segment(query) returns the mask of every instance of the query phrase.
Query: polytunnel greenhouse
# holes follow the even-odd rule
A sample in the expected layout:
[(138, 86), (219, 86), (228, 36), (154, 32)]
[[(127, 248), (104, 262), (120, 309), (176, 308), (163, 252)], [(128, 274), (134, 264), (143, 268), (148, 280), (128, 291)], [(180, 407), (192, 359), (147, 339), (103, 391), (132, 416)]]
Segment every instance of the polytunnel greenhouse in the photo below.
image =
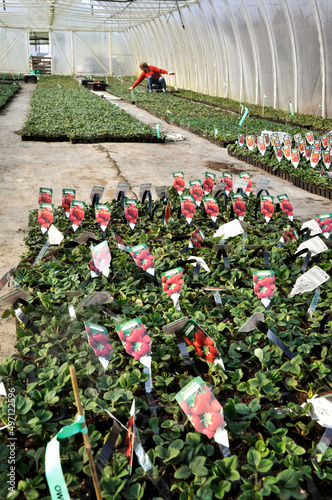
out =
[(316, 500), (331, 499), (332, 467), (332, 281), (332, 170), (331, 35), (332, 1), (324, 0), (0, 0), (0, 499), (211, 500)]

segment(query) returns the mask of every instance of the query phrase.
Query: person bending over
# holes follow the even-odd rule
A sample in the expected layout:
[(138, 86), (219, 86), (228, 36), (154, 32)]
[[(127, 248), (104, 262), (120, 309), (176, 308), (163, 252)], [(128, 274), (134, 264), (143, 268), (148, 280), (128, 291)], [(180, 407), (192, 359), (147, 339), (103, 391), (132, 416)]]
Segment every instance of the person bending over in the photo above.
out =
[(161, 84), (163, 92), (166, 92), (166, 84), (165, 79), (160, 75), (163, 74), (173, 75), (176, 73), (164, 70), (151, 65), (148, 65), (145, 61), (139, 65), (142, 72), (139, 77), (134, 83), (128, 90), (130, 91), (142, 82), (146, 77), (148, 80), (148, 84), (149, 92), (152, 92), (153, 88), (153, 84)]

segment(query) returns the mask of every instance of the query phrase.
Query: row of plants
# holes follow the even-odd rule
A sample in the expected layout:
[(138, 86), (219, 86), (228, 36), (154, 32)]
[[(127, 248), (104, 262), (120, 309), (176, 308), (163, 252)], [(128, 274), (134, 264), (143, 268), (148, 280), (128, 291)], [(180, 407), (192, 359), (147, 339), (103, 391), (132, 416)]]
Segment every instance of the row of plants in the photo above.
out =
[[(0, 499), (50, 499), (45, 476), (45, 446), (61, 427), (72, 422), (77, 412), (68, 367), (74, 364), (95, 461), (99, 459), (104, 444), (110, 436), (114, 415), (125, 428), (131, 416), (132, 401), (136, 402), (136, 423), (141, 443), (153, 466), (153, 475), (169, 486), (161, 494), (135, 457), (131, 470), (124, 430), (117, 439), (113, 453), (100, 476), (102, 496), (107, 500), (167, 498), (183, 500), (224, 498), (244, 500), (310, 498), (318, 491), (321, 498), (328, 498), (332, 474), (330, 448), (316, 455), (316, 446), (325, 430), (312, 419), (312, 405), (307, 399), (332, 389), (330, 328), (319, 333), (320, 324), (332, 298), (331, 279), (321, 285), (318, 306), (307, 313), (314, 292), (290, 295), (296, 280), (302, 276), (303, 256), (294, 259), (293, 254), (304, 238), (299, 221), (293, 220), (288, 203), (286, 212), (277, 209), (277, 200), (255, 197), (248, 182), (246, 195), (212, 198), (213, 173), (203, 181), (189, 182), (176, 172), (167, 205), (162, 198), (149, 203), (127, 199), (94, 206), (71, 200), (72, 216), (65, 195), (62, 207), (52, 208), (53, 223), (64, 237), (59, 247), (54, 246), (37, 264), (37, 258), (49, 236), (41, 230), (40, 208), (30, 212), (27, 250), (13, 276), (13, 284), (29, 294), (19, 305), (31, 324), (17, 326), (17, 355), (5, 359), (0, 366), (0, 375), (6, 388), (15, 392), (16, 480), (16, 487), (8, 494), (9, 454), (6, 430), (0, 433), (1, 470)], [(92, 493), (87, 455), (80, 435), (61, 440), (61, 463), (71, 498), (82, 498)], [(213, 247), (221, 239), (214, 236), (217, 227), (234, 220), (234, 212), (246, 222), (246, 233), (228, 238), (226, 247), (228, 266)], [(187, 406), (177, 396), (198, 374), (213, 394), (213, 401)], [(294, 357), (289, 358), (256, 326), (245, 334), (239, 329), (255, 311), (264, 314), (265, 325), (287, 345)], [(181, 340), (165, 327), (186, 316), (196, 322), (207, 335), (194, 340), (187, 329)], [(217, 425), (225, 420), (231, 456), (223, 455), (214, 437), (212, 415), (221, 404), (223, 411)], [(152, 394), (145, 391), (149, 376), (140, 361), (135, 343), (141, 335), (150, 350)], [(102, 272), (94, 256), (99, 243), (112, 254), (109, 274)], [(108, 292), (115, 300), (105, 305), (79, 305), (94, 292)], [(332, 270), (331, 255), (328, 249), (314, 258), (321, 269), (330, 275)], [(129, 338), (123, 325), (138, 319), (142, 326)], [(8, 421), (8, 400), (1, 397), (0, 416), (5, 425)], [(191, 363), (185, 362), (178, 344), (186, 341)], [(44, 190), (38, 200), (52, 206), (52, 193)], [(267, 268), (274, 278), (267, 288), (261, 277)], [(213, 344), (223, 362), (211, 362)], [(208, 197), (200, 203), (197, 190), (201, 185)], [(261, 296), (269, 289), (270, 305), (266, 307)], [(188, 256), (204, 259), (199, 269)], [(5, 311), (3, 318), (15, 313), (12, 308)], [(82, 238), (87, 230), (93, 243)], [(220, 301), (213, 299), (216, 292), (220, 293)], [(105, 336), (101, 343), (97, 329)], [(315, 264), (310, 259), (308, 270)], [(196, 201), (192, 208), (191, 194)]]
[(11, 73), (1, 73), (0, 76), (0, 81), (9, 80), (15, 80), (13, 81), (20, 80), (24, 80), (25, 76), (24, 74), (18, 73), (19, 74)]
[(77, 83), (72, 77), (50, 76), (40, 76), (31, 98), (31, 110), (25, 123), (20, 132), (23, 138), (41, 138), (47, 140), (51, 138), (65, 138), (72, 140), (92, 139), (97, 140), (156, 140), (156, 131), (120, 109), (116, 106), (112, 106), (105, 100), (101, 99)]
[(14, 83), (11, 83), (7, 84), (0, 84), (0, 110), (19, 90), (20, 89), (19, 84)]

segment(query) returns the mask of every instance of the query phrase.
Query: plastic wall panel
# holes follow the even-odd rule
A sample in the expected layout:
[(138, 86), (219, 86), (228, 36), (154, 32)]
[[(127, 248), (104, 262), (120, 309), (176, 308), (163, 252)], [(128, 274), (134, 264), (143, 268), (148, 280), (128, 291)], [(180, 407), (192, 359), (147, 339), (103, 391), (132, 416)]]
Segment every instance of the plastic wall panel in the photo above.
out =
[(322, 81), (321, 70), (320, 49), (317, 22), (312, 0), (303, 0), (300, 2), (295, 2), (291, 0), (286, 0), (292, 21), (296, 43), (299, 82), (298, 87), (298, 111), (305, 113), (316, 113), (318, 105), (322, 103)]
[(132, 75), (133, 73), (132, 53), (122, 33), (112, 33), (111, 43), (112, 51), (112, 63), (111, 73), (115, 76), (119, 76)]
[(24, 30), (0, 28), (0, 72), (13, 73), (29, 73), (29, 47), (28, 32)]
[(75, 74), (80, 75), (92, 74), (97, 75), (106, 75), (110, 74), (110, 33), (94, 32), (74, 32), (74, 56)]
[(326, 117), (328, 115), (332, 118), (332, 62), (331, 58), (332, 38), (331, 20), (332, 18), (332, 1), (323, 2), (319, 1), (316, 2), (317, 6), (322, 29), (323, 42), (324, 46), (325, 66), (325, 105), (323, 111)]
[(52, 58), (52, 69), (54, 74), (67, 75), (73, 74), (74, 70), (73, 61), (72, 33), (67, 31), (51, 31), (50, 35)]

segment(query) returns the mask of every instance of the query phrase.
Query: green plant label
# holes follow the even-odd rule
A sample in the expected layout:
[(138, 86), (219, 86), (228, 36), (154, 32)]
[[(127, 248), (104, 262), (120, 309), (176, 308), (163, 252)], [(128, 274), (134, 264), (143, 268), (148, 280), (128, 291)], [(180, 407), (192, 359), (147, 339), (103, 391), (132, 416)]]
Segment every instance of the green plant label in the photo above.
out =
[(211, 362), (215, 364), (220, 364), (224, 369), (224, 366), (220, 354), (213, 339), (206, 334), (203, 330), (194, 320), (190, 319), (182, 328), (182, 334), (185, 341), (188, 345), (194, 346), (197, 353), (206, 361)]
[(45, 188), (41, 187), (39, 189), (38, 204), (43, 203), (52, 203), (52, 200), (53, 190), (49, 188)]
[(92, 260), (90, 263), (91, 277), (95, 277), (102, 274), (107, 277), (109, 276), (109, 269), (111, 260), (111, 256), (109, 248), (107, 241), (104, 241), (92, 248)]
[(64, 209), (66, 213), (66, 216), (69, 217), (69, 213), (70, 209), (71, 201), (75, 199), (76, 197), (76, 190), (74, 189), (63, 189), (62, 192), (62, 206)]
[(251, 191), (252, 187), (252, 182), (250, 178), (250, 174), (248, 172), (244, 172), (239, 174), (239, 178), (244, 179), (248, 181), (245, 191), (246, 194), (249, 195)]
[(44, 234), (53, 222), (53, 217), (54, 205), (50, 203), (40, 203), (38, 211), (38, 222), (40, 225), (42, 233)]
[(329, 169), (331, 162), (331, 155), (330, 151), (323, 151), (323, 161), (326, 168)]
[(310, 162), (311, 167), (315, 168), (319, 162), (320, 160), (320, 150), (317, 149), (313, 149), (311, 153)]
[(282, 195), (277, 195), (277, 199), (281, 209), (288, 217), (292, 222), (293, 220), (293, 209), (292, 205), (289, 200), (288, 196), (285, 194), (280, 194)]
[(204, 196), (203, 199), (204, 208), (207, 215), (210, 216), (213, 222), (216, 222), (219, 212), (219, 208), (217, 202), (215, 198), (210, 196)]
[(289, 145), (284, 145), (283, 148), (283, 153), (286, 159), (289, 161), (291, 160), (291, 146)]
[(138, 212), (137, 203), (135, 199), (127, 199), (126, 197), (124, 204), (124, 209), (125, 217), (128, 222), (131, 229), (134, 229), (138, 219)]
[(209, 439), (214, 438), (219, 443), (229, 447), (227, 433), (224, 433), (225, 423), (223, 416), (223, 409), (218, 401), (204, 382), (201, 377), (197, 377), (190, 382), (180, 391), (176, 394), (176, 399), (179, 405), (191, 422), (195, 430), (206, 435)]
[(246, 209), (245, 195), (241, 193), (235, 193), (231, 194), (231, 199), (234, 213), (238, 216), (239, 220), (244, 220)]
[(175, 172), (172, 174), (173, 178), (173, 185), (174, 187), (177, 191), (180, 196), (183, 193), (185, 186), (184, 172)]
[(198, 248), (202, 246), (205, 240), (205, 237), (202, 231), (198, 228), (196, 228), (196, 229), (191, 235), (189, 243), (189, 248)]
[(308, 143), (308, 144), (312, 145), (314, 142), (314, 136), (312, 131), (307, 131), (309, 132), (305, 133), (305, 137)]
[(169, 296), (171, 297), (175, 306), (177, 305), (182, 287), (184, 283), (183, 274), (183, 269), (180, 267), (178, 267), (162, 273), (161, 275), (163, 291)]
[(95, 205), (95, 217), (97, 222), (100, 226), (103, 232), (106, 228), (107, 227), (110, 221), (110, 209), (108, 205), (104, 205), (99, 204)]
[(206, 195), (210, 193), (213, 189), (215, 185), (215, 179), (216, 177), (214, 173), (209, 172), (205, 172), (204, 178), (203, 181), (202, 186), (204, 190), (204, 194)]
[(328, 239), (330, 234), (332, 231), (332, 213), (325, 213), (327, 214), (317, 215), (316, 217), (316, 221), (325, 237)]
[(246, 137), (246, 143), (247, 147), (251, 152), (254, 148), (255, 144), (255, 139), (253, 135), (249, 135), (247, 136)]
[(298, 164), (300, 160), (300, 153), (298, 149), (292, 149), (291, 152), (291, 161), (294, 168), (297, 168)]
[(139, 245), (132, 247), (128, 247), (129, 252), (131, 256), (134, 260), (137, 266), (153, 276), (155, 273), (155, 269), (154, 258), (145, 243)]
[(275, 280), (275, 276), (274, 271), (270, 270), (263, 271), (253, 271), (253, 283), (254, 291), (257, 296), (261, 301), (266, 308), (269, 305), (273, 296), (275, 289), (276, 291)]
[(244, 144), (244, 134), (238, 134), (238, 143), (240, 147), (241, 145), (241, 148)]
[(144, 365), (145, 358), (151, 355), (151, 348), (152, 340), (148, 334), (145, 326), (139, 318), (135, 318), (131, 320), (120, 324), (121, 325), (116, 326), (116, 330), (121, 341), (122, 342), (126, 352), (137, 360), (140, 360)]
[(181, 211), (182, 213), (185, 217), (188, 224), (189, 225), (191, 224), (195, 211), (195, 204), (194, 197), (191, 195), (181, 195)]
[(261, 153), (263, 157), (264, 156), (266, 152), (266, 143), (264, 139), (265, 138), (259, 138), (258, 141), (258, 149), (260, 153)]
[(69, 218), (72, 224), (72, 226), (74, 231), (74, 233), (77, 229), (82, 223), (84, 219), (85, 213), (85, 209), (86, 203), (82, 201), (74, 200), (72, 200), (71, 203), (69, 213)]
[(109, 335), (106, 328), (102, 326), (88, 322), (84, 322), (86, 332), (88, 337), (88, 341), (90, 346), (98, 357), (100, 362), (105, 370), (107, 369), (112, 353), (112, 344), (111, 346)]
[(267, 223), (270, 221), (273, 215), (274, 211), (274, 201), (272, 196), (270, 195), (261, 195), (260, 198), (261, 202), (260, 207), (261, 205), (261, 211)]
[(199, 180), (192, 180), (194, 181), (189, 181), (189, 185), (190, 195), (192, 195), (194, 199), (197, 206), (200, 206), (203, 198), (204, 194), (201, 181)]

